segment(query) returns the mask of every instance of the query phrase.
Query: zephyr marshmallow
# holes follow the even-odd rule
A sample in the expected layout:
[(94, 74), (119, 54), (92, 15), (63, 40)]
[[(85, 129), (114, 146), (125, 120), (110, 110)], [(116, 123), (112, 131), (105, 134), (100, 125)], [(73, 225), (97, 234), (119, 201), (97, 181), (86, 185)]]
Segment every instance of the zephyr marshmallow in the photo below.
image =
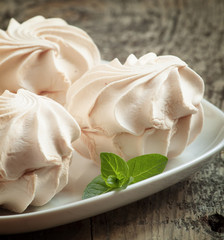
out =
[(23, 212), (29, 205), (40, 206), (45, 204), (52, 199), (52, 197), (64, 188), (68, 181), (68, 176), (73, 150), (71, 142), (77, 139), (80, 135), (80, 129), (77, 123), (73, 118), (61, 105), (49, 98), (37, 95), (26, 90), (20, 89), (17, 94), (12, 93), (7, 90), (0, 96), (0, 203), (3, 207), (15, 212)]
[(101, 152), (112, 152), (117, 154), (127, 160), (143, 154), (158, 153), (165, 155), (172, 158), (178, 155), (184, 150), (186, 146), (192, 142), (201, 131), (203, 122), (203, 112), (201, 101), (203, 97), (204, 87), (203, 81), (199, 75), (189, 68), (185, 62), (174, 56), (157, 56), (153, 53), (149, 53), (138, 59), (133, 55), (129, 56), (123, 65), (116, 59), (109, 63), (99, 65), (93, 68), (80, 79), (73, 83), (67, 94), (67, 103), (66, 107), (70, 113), (74, 116), (81, 128), (82, 132), (81, 138), (72, 145), (84, 156), (92, 159), (98, 163), (100, 159), (99, 156)]
[(52, 18), (46, 19), (41, 16), (36, 16), (20, 24), (15, 19), (11, 19), (6, 31), (0, 29), (0, 95), (6, 90), (16, 93), (19, 88), (23, 88), (33, 92), (39, 95), (43, 95), (51, 98), (64, 105), (66, 97), (66, 93), (71, 84), (83, 75), (89, 69), (100, 62), (100, 54), (98, 48), (86, 32), (76, 27), (69, 25), (63, 20), (59, 18)]

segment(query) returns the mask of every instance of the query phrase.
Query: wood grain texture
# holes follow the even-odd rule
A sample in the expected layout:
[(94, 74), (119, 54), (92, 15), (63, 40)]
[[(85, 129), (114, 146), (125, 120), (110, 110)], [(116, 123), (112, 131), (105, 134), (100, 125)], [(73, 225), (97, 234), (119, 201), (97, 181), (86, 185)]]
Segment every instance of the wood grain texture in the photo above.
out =
[[(200, 74), (205, 82), (205, 98), (224, 111), (224, 1), (220, 0), (143, 0), (139, 1), (119, 0), (108, 1), (100, 0), (79, 0), (75, 1), (69, 0), (65, 1), (59, 0), (32, 0), (28, 1), (20, 0), (0, 1), (0, 27), (5, 29), (11, 16), (21, 22), (36, 15), (43, 15), (47, 17), (60, 17), (72, 24), (82, 28), (87, 31), (99, 47), (103, 59), (110, 60), (116, 57), (123, 62), (130, 53), (134, 53), (139, 57), (148, 52), (152, 51), (160, 55), (169, 54), (176, 55), (188, 63), (190, 67)], [(117, 240), (121, 239), (152, 240), (156, 239), (167, 240), (207, 240), (224, 239), (224, 233), (217, 233), (211, 230), (207, 223), (207, 216), (217, 213), (224, 215), (224, 152), (220, 152), (209, 164), (199, 171), (183, 181), (154, 195), (121, 208), (84, 220), (55, 228), (37, 232), (11, 236), (0, 236), (2, 240), (21, 239), (64, 239)]]

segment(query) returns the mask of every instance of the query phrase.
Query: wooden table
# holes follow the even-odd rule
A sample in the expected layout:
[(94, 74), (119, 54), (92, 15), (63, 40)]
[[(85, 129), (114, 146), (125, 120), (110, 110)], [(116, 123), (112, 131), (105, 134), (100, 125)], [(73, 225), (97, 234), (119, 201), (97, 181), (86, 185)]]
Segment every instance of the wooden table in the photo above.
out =
[[(138, 57), (151, 51), (159, 55), (170, 54), (178, 56), (185, 61), (197, 72), (202, 76), (205, 82), (205, 98), (224, 111), (224, 0), (155, 0), (151, 1), (99, 0), (57, 0), (53, 1), (41, 0), (32, 0), (28, 1), (18, 0), (2, 0), (0, 4), (0, 27), (5, 29), (10, 18), (13, 17), (21, 22), (36, 15), (42, 15), (46, 17), (61, 17), (71, 24), (82, 28), (89, 33), (99, 47), (103, 59), (110, 60), (117, 57), (123, 62), (130, 53), (135, 53)], [(203, 168), (183, 181), (156, 194), (131, 204), (109, 212), (77, 222), (47, 230), (17, 235), (0, 236), (2, 240), (21, 239), (56, 239), (68, 239), (115, 240), (131, 239), (143, 240), (147, 239), (176, 240), (199, 240), (224, 239), (224, 222), (219, 230), (223, 233), (218, 233), (212, 230), (208, 223), (208, 218), (217, 213), (224, 216), (224, 151), (222, 151)], [(216, 219), (217, 215), (212, 219), (214, 224)]]

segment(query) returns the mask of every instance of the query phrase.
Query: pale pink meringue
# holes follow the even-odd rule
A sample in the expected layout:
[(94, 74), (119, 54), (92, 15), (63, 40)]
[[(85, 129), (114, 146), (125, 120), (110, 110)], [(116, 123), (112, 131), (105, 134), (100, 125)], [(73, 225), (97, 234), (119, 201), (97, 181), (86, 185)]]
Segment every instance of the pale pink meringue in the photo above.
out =
[(66, 107), (71, 114), (75, 117), (81, 128), (82, 132), (81, 138), (72, 145), (83, 155), (99, 162), (99, 158), (100, 152), (112, 152), (117, 154), (127, 160), (131, 158), (144, 154), (155, 153), (166, 155), (170, 158), (174, 157), (180, 154), (188, 144), (192, 142), (201, 131), (203, 122), (203, 113), (201, 102), (203, 97), (204, 87), (203, 81), (199, 75), (189, 68), (185, 62), (174, 56), (157, 56), (153, 53), (149, 53), (138, 59), (134, 55), (130, 55), (123, 66), (117, 59), (107, 64), (102, 64), (95, 67), (88, 72), (80, 79), (73, 83), (67, 94), (67, 103)]
[(43, 205), (52, 199), (52, 197), (64, 188), (68, 181), (69, 168), (73, 150), (71, 142), (77, 139), (80, 135), (80, 129), (77, 123), (69, 113), (58, 103), (46, 97), (39, 96), (26, 90), (20, 89), (17, 94), (6, 91), (0, 96), (0, 190), (0, 203), (3, 207), (15, 212), (22, 212), (30, 205), (39, 206)]
[(24, 88), (37, 94), (47, 96), (62, 104), (65, 104), (65, 98), (67, 90), (70, 86), (76, 80), (92, 67), (100, 62), (100, 55), (97, 47), (90, 37), (88, 36), (86, 32), (76, 27), (67, 24), (64, 20), (57, 18), (52, 18), (46, 19), (41, 16), (37, 16), (19, 24), (15, 19), (11, 19), (8, 27), (6, 31), (0, 30), (0, 95), (6, 90), (16, 93), (19, 88)]

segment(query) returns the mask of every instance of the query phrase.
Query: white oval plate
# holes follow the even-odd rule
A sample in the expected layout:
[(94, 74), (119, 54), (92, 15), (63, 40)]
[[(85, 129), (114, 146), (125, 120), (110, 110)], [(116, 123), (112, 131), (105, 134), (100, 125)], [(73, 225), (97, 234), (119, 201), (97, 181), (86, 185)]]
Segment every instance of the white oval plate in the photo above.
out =
[(73, 163), (71, 167), (72, 172), (68, 186), (60, 193), (56, 196), (46, 205), (42, 207), (29, 207), (23, 214), (14, 214), (2, 209), (0, 211), (0, 234), (8, 234), (26, 232), (44, 229), (61, 225), (86, 218), (114, 209), (146, 197), (170, 186), (185, 178), (196, 171), (210, 159), (212, 155), (220, 151), (224, 146), (224, 113), (206, 100), (203, 100), (205, 118), (203, 130), (194, 142), (186, 148), (182, 154), (176, 158), (170, 159), (164, 172), (151, 178), (132, 185), (126, 189), (118, 192), (111, 192), (89, 199), (81, 200), (82, 193), (85, 187), (100, 171), (90, 160), (83, 158), (77, 154), (74, 155)]

